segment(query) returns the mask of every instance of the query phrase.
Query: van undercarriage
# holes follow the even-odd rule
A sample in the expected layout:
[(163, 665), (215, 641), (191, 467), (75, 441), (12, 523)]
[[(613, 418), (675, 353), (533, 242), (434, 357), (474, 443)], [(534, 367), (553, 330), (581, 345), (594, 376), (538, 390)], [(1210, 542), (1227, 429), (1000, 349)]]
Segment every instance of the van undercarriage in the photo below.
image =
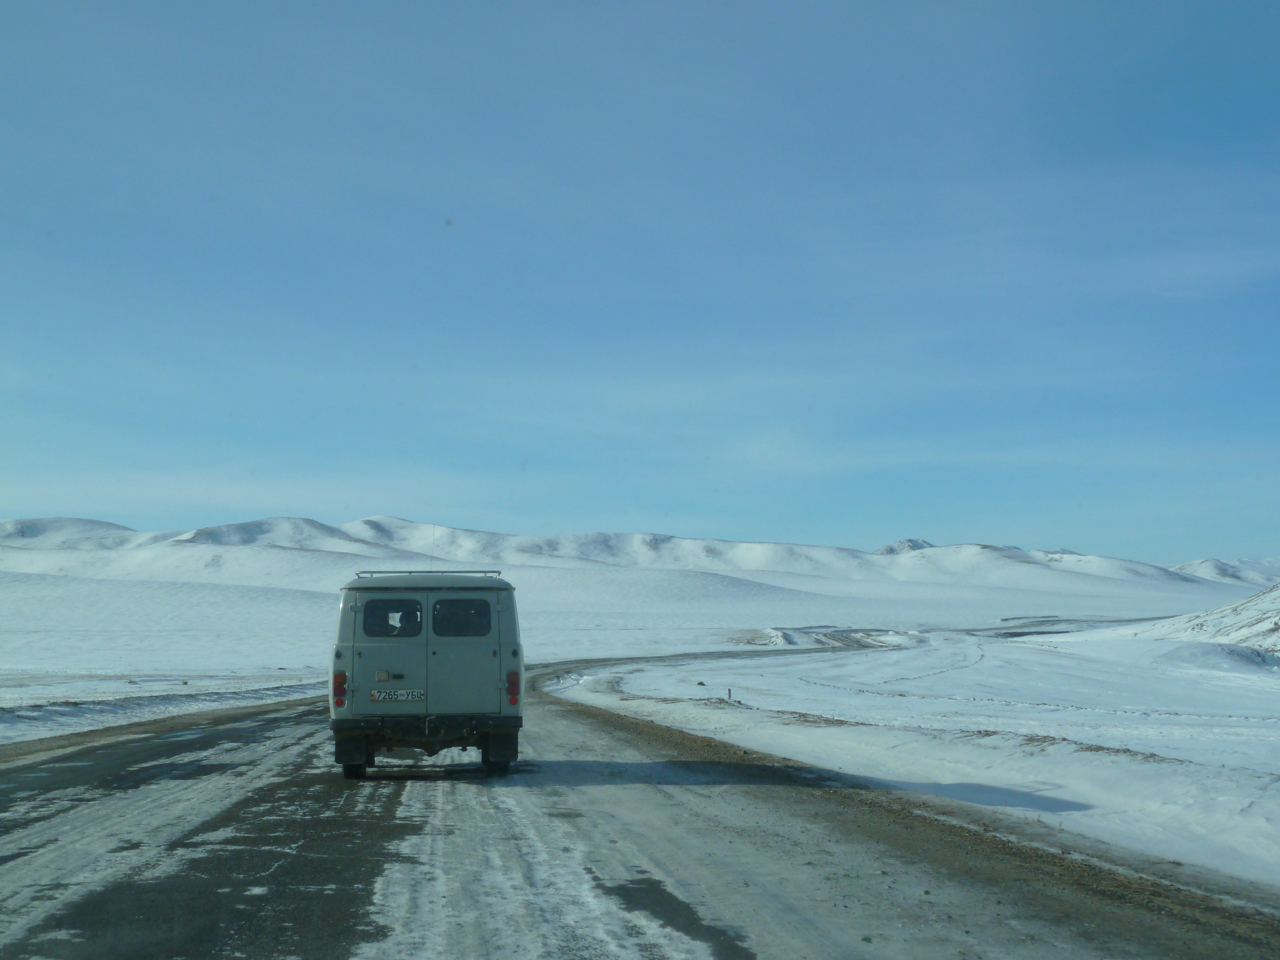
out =
[(381, 749), (402, 748), (421, 749), (430, 757), (450, 747), (477, 747), (481, 752), (481, 759), (487, 771), (504, 776), (518, 755), (518, 732), (522, 725), (522, 716), (472, 715), (373, 717), (333, 719), (330, 724), (335, 740), (335, 760), (343, 766), (344, 775), (349, 779), (363, 778), (369, 766), (374, 766), (376, 752)]

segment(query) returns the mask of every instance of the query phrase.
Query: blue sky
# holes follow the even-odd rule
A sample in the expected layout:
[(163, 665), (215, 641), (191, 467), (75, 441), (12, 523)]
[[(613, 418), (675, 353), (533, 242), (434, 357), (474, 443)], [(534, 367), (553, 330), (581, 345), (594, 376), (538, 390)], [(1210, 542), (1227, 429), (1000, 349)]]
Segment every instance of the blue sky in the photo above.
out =
[(375, 514), (517, 533), (623, 530), (874, 547), (902, 537), (1054, 547), (1156, 560), (1280, 555), (1280, 159), (1280, 6), (1262, 3), (335, 3), (11, 3), (0, 9), (0, 448), (0, 516), (82, 515), (157, 530), (294, 514), (336, 523)]

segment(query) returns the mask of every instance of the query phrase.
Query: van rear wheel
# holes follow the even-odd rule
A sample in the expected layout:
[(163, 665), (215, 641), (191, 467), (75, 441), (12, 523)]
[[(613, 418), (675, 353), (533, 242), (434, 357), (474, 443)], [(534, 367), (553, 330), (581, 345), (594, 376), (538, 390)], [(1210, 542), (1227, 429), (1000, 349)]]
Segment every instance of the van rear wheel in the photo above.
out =
[(366, 764), (362, 763), (343, 763), (343, 774), (345, 779), (353, 780), (354, 779), (365, 779), (367, 771)]

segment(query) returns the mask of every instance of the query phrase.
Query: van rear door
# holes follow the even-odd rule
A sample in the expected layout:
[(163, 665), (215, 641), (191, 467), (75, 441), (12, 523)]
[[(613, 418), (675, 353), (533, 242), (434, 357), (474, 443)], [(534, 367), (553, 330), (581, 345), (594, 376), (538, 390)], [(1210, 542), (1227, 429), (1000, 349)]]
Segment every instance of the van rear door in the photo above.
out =
[(427, 693), (428, 707), (431, 715), (495, 714), (500, 712), (503, 691), (499, 689), (501, 668), (499, 615), (500, 591), (431, 591), (429, 612)]
[(352, 667), (355, 683), (352, 700), (354, 714), (365, 716), (425, 715), (427, 642), (422, 593), (398, 595), (384, 591), (357, 593), (357, 604)]

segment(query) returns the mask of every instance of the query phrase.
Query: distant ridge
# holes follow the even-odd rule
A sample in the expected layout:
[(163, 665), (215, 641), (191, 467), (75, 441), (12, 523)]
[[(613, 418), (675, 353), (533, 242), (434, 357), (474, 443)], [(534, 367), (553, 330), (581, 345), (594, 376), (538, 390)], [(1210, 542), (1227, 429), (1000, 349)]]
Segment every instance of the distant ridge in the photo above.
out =
[(176, 532), (140, 533), (122, 525), (90, 519), (57, 517), (51, 518), (16, 519), (0, 521), (0, 545), (41, 549), (104, 549), (141, 546), (170, 539)]
[(907, 538), (870, 552), (842, 547), (687, 538), (652, 533), (594, 533), (545, 536), (514, 535), (447, 527), (386, 516), (376, 516), (335, 526), (304, 518), (277, 517), (183, 531), (139, 532), (117, 524), (87, 519), (51, 518), (0, 521), (0, 548), (75, 551), (204, 548), (265, 548), (320, 552), (338, 559), (348, 555), (391, 558), (412, 555), (428, 561), (566, 567), (618, 567), (729, 573), (769, 573), (853, 580), (1003, 584), (1023, 584), (1031, 574), (1035, 583), (1048, 584), (1063, 574), (1128, 581), (1215, 582), (1264, 587), (1280, 581), (1280, 560), (1198, 561), (1171, 568), (1131, 560), (1083, 555), (1062, 548), (1045, 551), (981, 544), (935, 545), (925, 539)]
[(261, 520), (203, 528), (171, 538), (173, 543), (210, 544), (233, 546), (260, 544), (307, 549), (333, 549), (333, 541), (357, 540), (339, 528), (305, 518), (272, 518)]
[(1183, 564), (1171, 569), (1209, 580), (1265, 586), (1280, 583), (1280, 558), (1264, 559), (1265, 560), (1240, 559), (1228, 562), (1210, 558)]
[(933, 548), (935, 545), (925, 540), (908, 538), (880, 548), (873, 552), (877, 555), (895, 555), (912, 552), (919, 550)]

